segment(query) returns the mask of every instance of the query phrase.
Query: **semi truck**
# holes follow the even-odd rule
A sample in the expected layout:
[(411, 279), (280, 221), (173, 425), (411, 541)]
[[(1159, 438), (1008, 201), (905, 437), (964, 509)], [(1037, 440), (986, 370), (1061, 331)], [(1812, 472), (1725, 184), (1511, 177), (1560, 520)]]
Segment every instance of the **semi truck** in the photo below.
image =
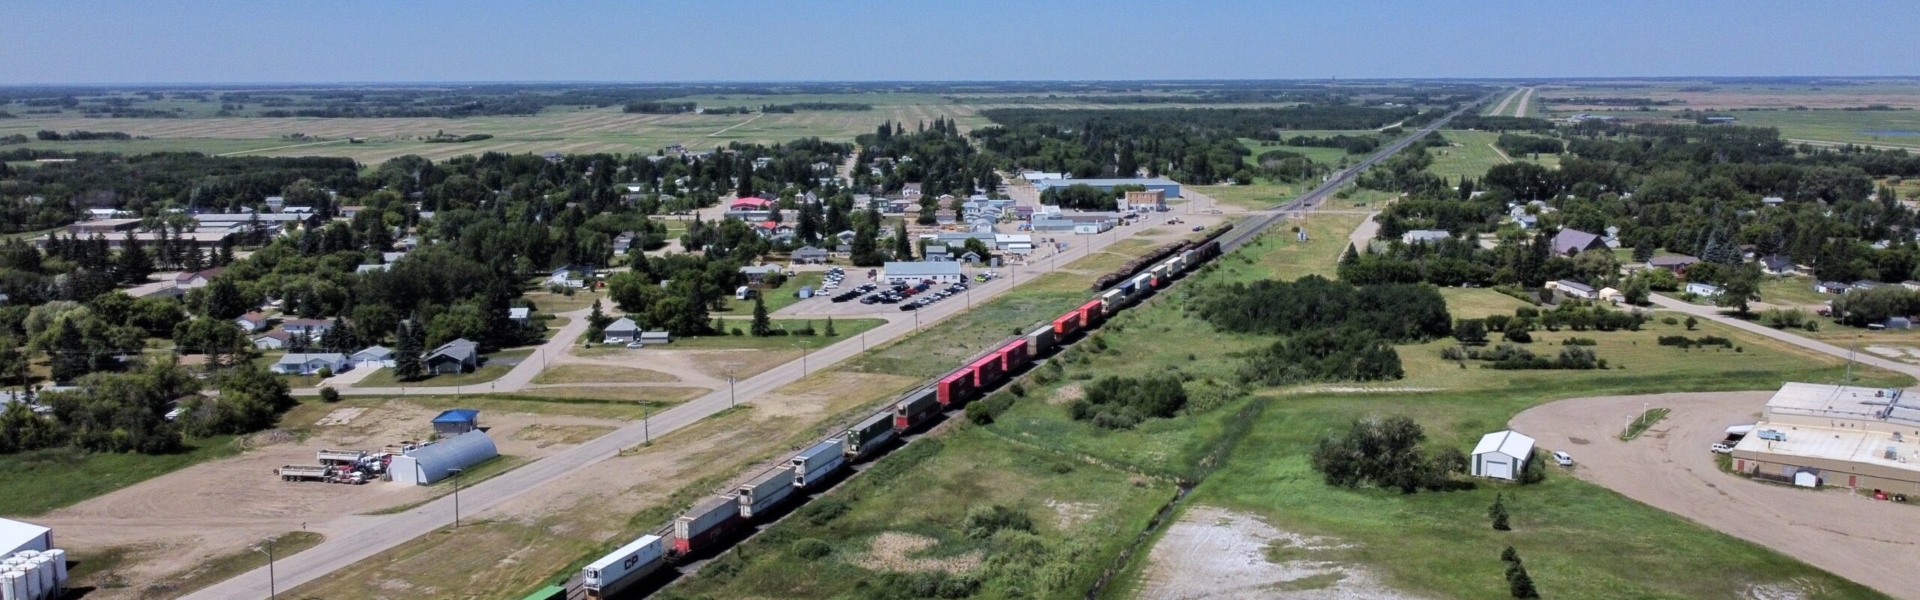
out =
[(357, 464), (367, 456), (366, 451), (325, 450), (321, 450), (316, 452), (318, 462), (323, 465), (345, 464), (352, 465)]
[(665, 553), (661, 537), (654, 535), (645, 535), (582, 568), (582, 581), (588, 598), (603, 599), (612, 597), (660, 568), (665, 562)]

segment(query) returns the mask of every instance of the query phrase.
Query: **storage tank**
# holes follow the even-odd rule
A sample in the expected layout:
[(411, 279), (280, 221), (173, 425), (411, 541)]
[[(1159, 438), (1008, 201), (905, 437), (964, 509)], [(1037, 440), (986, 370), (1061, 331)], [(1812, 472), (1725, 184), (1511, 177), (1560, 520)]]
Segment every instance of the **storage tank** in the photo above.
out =
[(35, 576), (38, 580), (42, 593), (49, 593), (57, 590), (57, 584), (54, 577), (54, 569), (49, 560), (42, 556), (33, 558), (29, 563)]
[(13, 572), (20, 574), (25, 582), (26, 592), (25, 598), (36, 600), (40, 599), (45, 591), (37, 575), (28, 567), (19, 567)]
[(775, 468), (754, 478), (741, 486), (739, 503), (742, 517), (751, 518), (774, 509), (786, 500), (793, 490), (793, 466), (789, 464)]
[(29, 600), (26, 595), (26, 585), (22, 574), (12, 571), (0, 572), (0, 600)]
[(644, 535), (583, 568), (583, 584), (590, 598), (600, 599), (609, 598), (658, 569), (664, 562), (664, 550), (661, 537), (653, 535)]
[(66, 552), (61, 549), (54, 549), (46, 552), (44, 555), (52, 559), (52, 563), (55, 568), (55, 572), (56, 582), (64, 587), (68, 580)]
[(812, 446), (792, 459), (796, 487), (804, 488), (811, 484), (829, 478), (845, 465), (845, 454), (846, 442), (845, 438), (837, 436)]
[(705, 549), (713, 539), (725, 534), (741, 521), (738, 494), (731, 493), (712, 497), (695, 505), (675, 520), (675, 550), (682, 555)]

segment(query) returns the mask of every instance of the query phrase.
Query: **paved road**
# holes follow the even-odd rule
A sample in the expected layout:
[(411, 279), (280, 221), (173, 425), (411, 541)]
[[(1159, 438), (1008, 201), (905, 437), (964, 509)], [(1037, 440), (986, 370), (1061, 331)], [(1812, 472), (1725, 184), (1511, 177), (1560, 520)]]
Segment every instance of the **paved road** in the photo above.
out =
[(1499, 104), (1493, 108), (1489, 115), (1492, 116), (1500, 116), (1506, 110), (1513, 100), (1525, 91), (1525, 87), (1514, 90), (1511, 94), (1505, 96)]
[(1535, 88), (1530, 87), (1525, 89), (1525, 94), (1519, 98), (1518, 105), (1513, 116), (1518, 117), (1523, 117), (1527, 116), (1529, 106), (1531, 99), (1534, 94)]
[[(1535, 437), (1545, 449), (1569, 451), (1578, 463), (1574, 474), (1639, 501), (1738, 538), (1745, 539), (1899, 598), (1920, 599), (1920, 522), (1913, 507), (1873, 501), (1841, 489), (1814, 491), (1756, 482), (1720, 472), (1708, 447), (1723, 438), (1727, 426), (1751, 423), (1771, 395), (1770, 391), (1666, 394), (1569, 399), (1532, 407), (1511, 419), (1511, 428)], [(1670, 408), (1672, 413), (1633, 442), (1619, 442), (1615, 436), (1648, 406)], [(1793, 585), (1792, 581), (1766, 580), (1764, 574), (1754, 574), (1753, 585)], [(1800, 594), (1752, 594), (1748, 597), (1796, 597)]]
[(1649, 299), (1661, 308), (1687, 313), (1745, 331), (1792, 344), (1804, 348), (1842, 358), (1852, 358), (1857, 362), (1901, 373), (1920, 378), (1920, 366), (1891, 360), (1867, 353), (1857, 353), (1835, 345), (1720, 314), (1720, 308), (1693, 304), (1654, 293)]
[[(732, 390), (721, 389), (652, 416), (649, 422), (632, 424), (574, 448), (518, 468), (461, 491), (462, 515), (475, 515), (550, 482), (616, 456), (621, 449), (643, 443), (651, 431), (666, 435), (728, 408), (736, 400), (745, 404), (807, 375), (916, 330), (915, 319), (899, 318), (842, 342), (824, 348), (737, 383)], [(344, 517), (326, 529), (341, 532), (312, 548), (276, 562), (275, 574), (281, 590), (320, 578), (452, 523), (452, 497), (444, 497), (411, 510), (393, 515)], [(1050, 262), (1003, 269), (1008, 276), (972, 288), (972, 303), (983, 302), (1013, 289), (1016, 281), (1024, 282), (1129, 237), (1128, 233), (1153, 226), (1151, 220), (1108, 234), (1066, 237), (1076, 246)], [(183, 597), (187, 600), (265, 599), (269, 595), (267, 570), (257, 569)], [(551, 356), (557, 356), (586, 329), (585, 310), (565, 313), (572, 320), (542, 348)], [(496, 382), (493, 392), (521, 390), (542, 368), (537, 353)], [(968, 310), (965, 298), (951, 298), (918, 311), (920, 328)], [(447, 394), (452, 388), (355, 388), (354, 393), (387, 394)], [(484, 386), (475, 386), (464, 393), (485, 393)]]

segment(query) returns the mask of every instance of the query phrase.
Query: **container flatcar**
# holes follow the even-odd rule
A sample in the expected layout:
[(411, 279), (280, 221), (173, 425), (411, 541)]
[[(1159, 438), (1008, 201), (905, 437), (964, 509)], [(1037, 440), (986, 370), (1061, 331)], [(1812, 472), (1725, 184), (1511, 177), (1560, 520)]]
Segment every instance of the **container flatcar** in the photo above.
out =
[(740, 512), (739, 493), (730, 493), (712, 497), (695, 505), (677, 518), (674, 524), (675, 539), (674, 544), (675, 552), (682, 555), (707, 550), (713, 545), (715, 539), (723, 536), (745, 521)]
[(1028, 341), (1024, 338), (1020, 338), (1002, 347), (997, 353), (1000, 357), (1002, 370), (1007, 373), (1013, 373), (1027, 366), (1031, 359)]
[(1056, 338), (1056, 343), (1063, 343), (1067, 338), (1080, 331), (1083, 318), (1078, 309), (1056, 318), (1053, 322)]
[(1090, 329), (1098, 325), (1104, 318), (1103, 303), (1099, 300), (1088, 301), (1076, 310), (1080, 318), (1080, 324), (1083, 329)]
[(588, 598), (597, 599), (611, 598), (666, 564), (664, 546), (659, 536), (645, 535), (586, 566), (582, 571), (582, 581)]
[(938, 400), (934, 388), (929, 387), (915, 392), (894, 406), (894, 425), (896, 432), (903, 433), (918, 427), (939, 411), (942, 405)]
[(1052, 350), (1055, 345), (1056, 335), (1053, 327), (1050, 325), (1041, 327), (1025, 336), (1028, 343), (1030, 357), (1043, 355)]
[(846, 454), (850, 460), (857, 460), (873, 453), (884, 447), (886, 443), (895, 437), (895, 413), (893, 408), (871, 416), (857, 423), (845, 432), (846, 446)]
[(811, 485), (818, 486), (818, 482), (830, 478), (845, 466), (846, 460), (845, 452), (846, 442), (844, 438), (836, 436), (825, 441), (818, 443), (797, 455), (791, 460), (794, 471), (794, 487), (805, 488)]
[(794, 468), (791, 464), (778, 467), (756, 477), (739, 488), (739, 507), (741, 516), (749, 519), (777, 508), (790, 497), (794, 489)]
[(938, 399), (941, 405), (952, 407), (964, 403), (970, 398), (975, 389), (974, 378), (971, 367), (954, 372), (938, 382)]
[(974, 374), (973, 385), (975, 390), (984, 390), (999, 383), (1006, 373), (1002, 365), (1002, 359), (995, 353), (981, 358), (972, 363), (967, 370)]

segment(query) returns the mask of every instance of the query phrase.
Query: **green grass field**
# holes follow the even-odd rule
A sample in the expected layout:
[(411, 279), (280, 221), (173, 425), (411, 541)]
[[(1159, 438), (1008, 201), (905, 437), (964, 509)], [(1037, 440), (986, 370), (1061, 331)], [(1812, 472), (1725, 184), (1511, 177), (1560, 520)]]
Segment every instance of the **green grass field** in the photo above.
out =
[[(792, 335), (763, 337), (722, 335), (675, 338), (669, 346), (673, 349), (738, 349), (795, 350), (803, 348), (812, 350), (841, 342), (885, 323), (884, 319), (866, 318), (835, 319), (834, 324), (837, 335), (832, 338), (825, 335), (826, 319), (769, 319), (773, 329), (797, 330), (811, 324), (819, 335), (811, 336)], [(728, 317), (726, 321), (730, 329), (737, 328), (744, 333), (751, 328), (751, 316), (745, 317)]]
[(395, 375), (393, 369), (383, 368), (367, 375), (352, 387), (359, 388), (384, 387), (444, 387), (484, 385), (503, 376), (514, 368), (514, 363), (520, 360), (528, 360), (535, 350), (528, 348), (507, 350), (485, 355), (480, 368), (468, 373), (432, 375), (416, 381), (401, 381)]
[(1815, 282), (1813, 278), (1805, 276), (1789, 276), (1785, 277), (1769, 277), (1762, 279), (1759, 288), (1759, 293), (1763, 302), (1777, 304), (1818, 305), (1832, 300), (1835, 296), (1828, 294), (1821, 294), (1813, 289)]
[[(824, 272), (811, 271), (800, 273), (789, 278), (779, 287), (759, 290), (768, 312), (774, 312), (798, 302), (798, 290), (804, 286), (811, 286), (818, 290), (824, 278)], [(752, 315), (754, 302), (729, 299), (726, 310), (714, 311), (713, 314), (729, 316), (742, 315)]]
[(1512, 161), (1532, 161), (1550, 167), (1558, 167), (1559, 155), (1539, 155), (1538, 159), (1528, 156), (1505, 156), (1492, 145), (1499, 137), (1499, 133), (1491, 132), (1456, 130), (1445, 130), (1440, 133), (1448, 140), (1459, 145), (1454, 147), (1428, 149), (1429, 154), (1435, 159), (1427, 171), (1455, 183), (1463, 176), (1479, 178), (1484, 175), (1489, 168)]
[(51, 449), (0, 456), (0, 516), (33, 516), (122, 488), (202, 462), (237, 454), (241, 451), (231, 435), (189, 441), (187, 449), (180, 453), (161, 455), (87, 453), (67, 448)]

